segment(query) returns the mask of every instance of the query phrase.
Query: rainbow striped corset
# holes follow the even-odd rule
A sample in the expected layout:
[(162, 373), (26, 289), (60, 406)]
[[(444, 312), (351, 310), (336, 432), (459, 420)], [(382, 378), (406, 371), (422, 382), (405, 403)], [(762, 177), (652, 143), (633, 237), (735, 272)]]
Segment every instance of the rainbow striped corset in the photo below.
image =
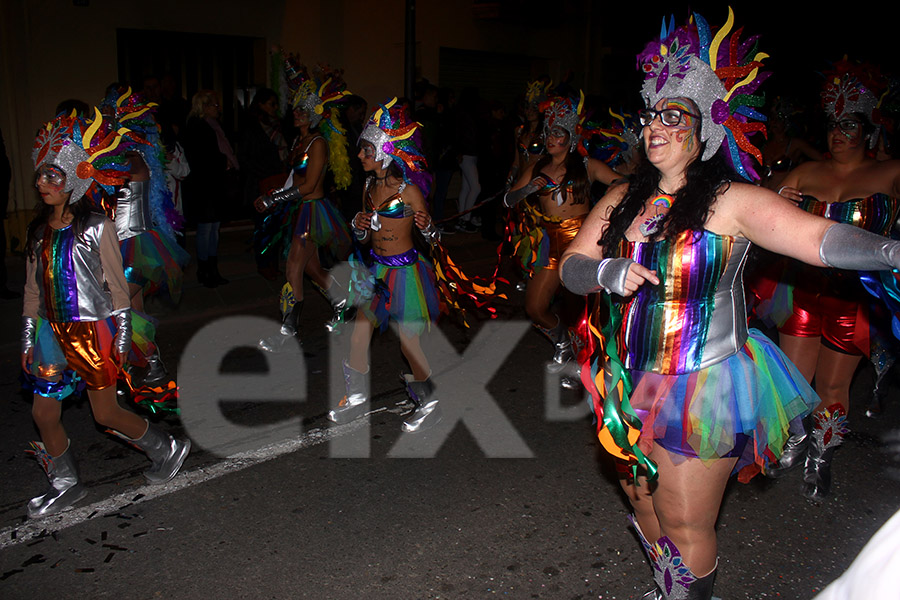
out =
[(804, 195), (799, 207), (805, 211), (840, 223), (849, 224), (883, 236), (890, 236), (895, 221), (900, 207), (900, 200), (880, 193), (868, 197), (841, 202), (827, 203), (818, 200), (812, 196)]
[(748, 335), (742, 276), (744, 263), (750, 248), (749, 239), (718, 235), (705, 231), (683, 231), (674, 241), (662, 240), (654, 242), (623, 242), (620, 246), (620, 256), (625, 256), (658, 273), (661, 282), (657, 287), (645, 283), (634, 296), (623, 300), (623, 325), (618, 334), (619, 347), (625, 350), (626, 368), (663, 374), (681, 374), (696, 371), (717, 363), (734, 354), (744, 345)]
[(83, 231), (76, 233), (75, 226), (71, 225), (57, 230), (45, 225), (36, 246), (36, 279), (43, 302), (38, 310), (40, 317), (55, 322), (94, 321), (102, 320), (112, 315), (113, 305), (104, 278), (100, 252), (101, 239), (103, 227), (115, 227), (104, 214), (93, 213), (87, 218)]

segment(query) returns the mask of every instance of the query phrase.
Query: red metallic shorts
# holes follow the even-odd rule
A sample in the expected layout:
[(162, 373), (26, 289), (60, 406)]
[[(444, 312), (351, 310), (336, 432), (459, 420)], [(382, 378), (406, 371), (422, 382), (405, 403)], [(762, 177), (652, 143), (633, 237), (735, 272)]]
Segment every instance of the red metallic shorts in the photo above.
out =
[(858, 302), (837, 297), (819, 289), (797, 286), (793, 291), (793, 314), (779, 329), (780, 333), (804, 338), (821, 337), (837, 349), (847, 354), (856, 355), (865, 354), (860, 345), (868, 343), (858, 338), (861, 332), (868, 339), (868, 321), (866, 313), (866, 307)]

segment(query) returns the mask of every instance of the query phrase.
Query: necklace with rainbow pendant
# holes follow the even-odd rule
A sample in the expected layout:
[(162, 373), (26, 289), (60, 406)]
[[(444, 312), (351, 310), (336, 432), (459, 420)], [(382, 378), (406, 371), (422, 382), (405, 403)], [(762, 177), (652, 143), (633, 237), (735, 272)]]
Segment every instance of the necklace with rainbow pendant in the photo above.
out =
[(658, 232), (667, 214), (667, 210), (671, 207), (674, 200), (673, 196), (665, 193), (658, 189), (658, 195), (652, 200), (651, 205), (666, 209), (666, 212), (661, 212), (645, 220), (639, 227), (640, 232), (646, 237), (654, 234)]

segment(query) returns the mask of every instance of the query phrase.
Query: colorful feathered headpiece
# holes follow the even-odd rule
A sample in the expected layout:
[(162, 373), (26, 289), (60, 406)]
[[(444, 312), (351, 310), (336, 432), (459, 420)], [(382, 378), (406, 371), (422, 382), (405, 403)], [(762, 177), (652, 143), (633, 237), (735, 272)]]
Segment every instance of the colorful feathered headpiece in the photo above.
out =
[(117, 122), (120, 127), (127, 128), (127, 136), (135, 142), (134, 150), (140, 154), (150, 172), (150, 189), (149, 198), (153, 223), (162, 232), (174, 241), (176, 230), (183, 228), (184, 219), (175, 208), (171, 192), (168, 187), (166, 179), (166, 150), (161, 140), (159, 124), (156, 119), (157, 104), (149, 101), (141, 94), (133, 91), (128, 87), (111, 89), (101, 103), (101, 111)]
[(391, 101), (377, 107), (368, 121), (360, 137), (374, 146), (375, 152), (375, 160), (380, 162), (385, 170), (395, 158), (402, 172), (404, 180), (419, 187), (423, 195), (427, 197), (431, 183), (431, 176), (427, 170), (427, 164), (421, 148), (420, 124), (412, 120), (404, 107), (398, 104), (398, 100), (395, 96)]
[(821, 94), (822, 102), (827, 118), (839, 121), (853, 114), (862, 115), (870, 126), (875, 127), (876, 131), (869, 137), (869, 147), (873, 148), (877, 140), (878, 128), (883, 124), (881, 116), (881, 100), (878, 96), (885, 87), (885, 79), (878, 68), (873, 65), (850, 61), (846, 56), (836, 64), (832, 70), (825, 73), (826, 82)]
[(343, 72), (325, 67), (316, 67), (311, 74), (298, 60), (295, 55), (289, 55), (283, 60), (286, 84), (291, 96), (290, 107), (302, 109), (309, 116), (311, 128), (320, 127), (319, 131), (326, 140), (329, 148), (329, 157), (328, 166), (334, 174), (336, 186), (340, 189), (346, 189), (352, 183), (347, 148), (346, 131), (339, 121), (339, 104), (344, 97), (350, 95), (343, 80)]
[(579, 98), (573, 98), (558, 96), (549, 98), (541, 107), (544, 114), (544, 132), (545, 138), (553, 128), (561, 128), (568, 132), (570, 141), (570, 153), (577, 148), (584, 157), (587, 153), (581, 133), (583, 123), (585, 118), (584, 107), (584, 93), (579, 90)]
[(600, 160), (614, 168), (627, 164), (632, 161), (641, 142), (639, 137), (640, 123), (638, 118), (634, 115), (624, 111), (619, 114), (610, 109), (609, 113), (612, 118), (611, 124), (596, 124), (589, 122), (585, 125), (583, 133), (588, 147), (589, 156)]
[(527, 83), (526, 87), (525, 98), (529, 107), (538, 108), (542, 103), (546, 101), (553, 84), (552, 81), (548, 80), (539, 79)]
[(761, 71), (762, 61), (769, 55), (757, 51), (758, 35), (741, 42), (742, 27), (733, 32), (734, 14), (729, 6), (728, 18), (725, 24), (714, 33), (702, 15), (695, 13), (686, 25), (674, 29), (674, 18), (670, 17), (668, 27), (664, 19), (659, 40), (652, 41), (637, 58), (638, 66), (645, 74), (642, 95), (647, 106), (652, 107), (663, 98), (686, 97), (695, 103), (701, 115), (701, 140), (707, 144), (701, 160), (709, 160), (722, 146), (736, 172), (748, 180), (759, 179), (748, 156), (754, 157), (762, 165), (762, 153), (746, 136), (755, 132), (765, 133), (765, 116), (756, 109), (764, 105), (764, 96), (756, 93), (759, 86), (770, 74)]
[(56, 166), (66, 174), (65, 192), (71, 192), (70, 202), (76, 202), (86, 195), (98, 195), (100, 187), (110, 194), (114, 193), (114, 186), (123, 185), (129, 172), (129, 165), (125, 153), (133, 149), (134, 142), (127, 137), (127, 128), (117, 128), (112, 120), (105, 118), (95, 106), (93, 119), (89, 120), (73, 115), (61, 114), (40, 129), (34, 143), (32, 155), (35, 171), (44, 166)]
[(292, 94), (291, 101), (292, 109), (300, 108), (309, 115), (311, 127), (316, 127), (324, 119), (330, 120), (331, 112), (344, 97), (351, 94), (346, 88), (342, 71), (320, 66), (313, 69), (311, 73), (294, 55), (289, 55), (285, 60), (284, 66), (287, 85)]
[(130, 87), (110, 89), (107, 95), (100, 103), (101, 112), (107, 115), (113, 116), (120, 126), (125, 127), (134, 134), (147, 138), (159, 135), (159, 128), (156, 117), (157, 104), (149, 101), (140, 93), (133, 92)]

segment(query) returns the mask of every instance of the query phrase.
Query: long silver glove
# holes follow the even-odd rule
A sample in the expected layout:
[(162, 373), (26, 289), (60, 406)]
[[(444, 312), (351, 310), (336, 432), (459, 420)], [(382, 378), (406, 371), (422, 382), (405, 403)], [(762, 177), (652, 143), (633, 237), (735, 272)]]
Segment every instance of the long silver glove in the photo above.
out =
[(886, 270), (900, 268), (900, 243), (848, 224), (837, 223), (827, 230), (820, 245), (819, 254), (821, 261), (829, 267), (853, 270)]
[(629, 258), (607, 258), (599, 261), (577, 253), (566, 260), (560, 274), (562, 282), (566, 288), (576, 294), (585, 295), (602, 290), (619, 295), (626, 295), (625, 284), (629, 268), (635, 261)]
[(34, 317), (22, 316), (22, 326), (21, 343), (22, 353), (26, 354), (33, 348), (35, 344), (37, 320)]
[(534, 182), (540, 178), (535, 178), (525, 186), (516, 190), (508, 191), (504, 196), (504, 205), (507, 207), (512, 207), (516, 204), (530, 195), (540, 190), (542, 186)]
[(429, 224), (425, 228), (420, 230), (425, 240), (429, 245), (434, 246), (434, 244), (440, 240), (440, 231), (436, 227), (433, 222), (429, 222)]
[(276, 191), (268, 195), (262, 196), (260, 202), (264, 208), (264, 210), (268, 210), (277, 204), (284, 202), (301, 199), (302, 196), (295, 185), (286, 189)]
[(357, 218), (365, 213), (359, 212), (353, 217), (351, 223), (351, 227), (355, 237), (361, 242), (366, 239), (369, 234), (369, 229), (362, 229), (357, 226)]
[(113, 346), (119, 357), (123, 358), (127, 358), (131, 347), (132, 335), (131, 309), (122, 309), (114, 314), (117, 330), (113, 342)]

